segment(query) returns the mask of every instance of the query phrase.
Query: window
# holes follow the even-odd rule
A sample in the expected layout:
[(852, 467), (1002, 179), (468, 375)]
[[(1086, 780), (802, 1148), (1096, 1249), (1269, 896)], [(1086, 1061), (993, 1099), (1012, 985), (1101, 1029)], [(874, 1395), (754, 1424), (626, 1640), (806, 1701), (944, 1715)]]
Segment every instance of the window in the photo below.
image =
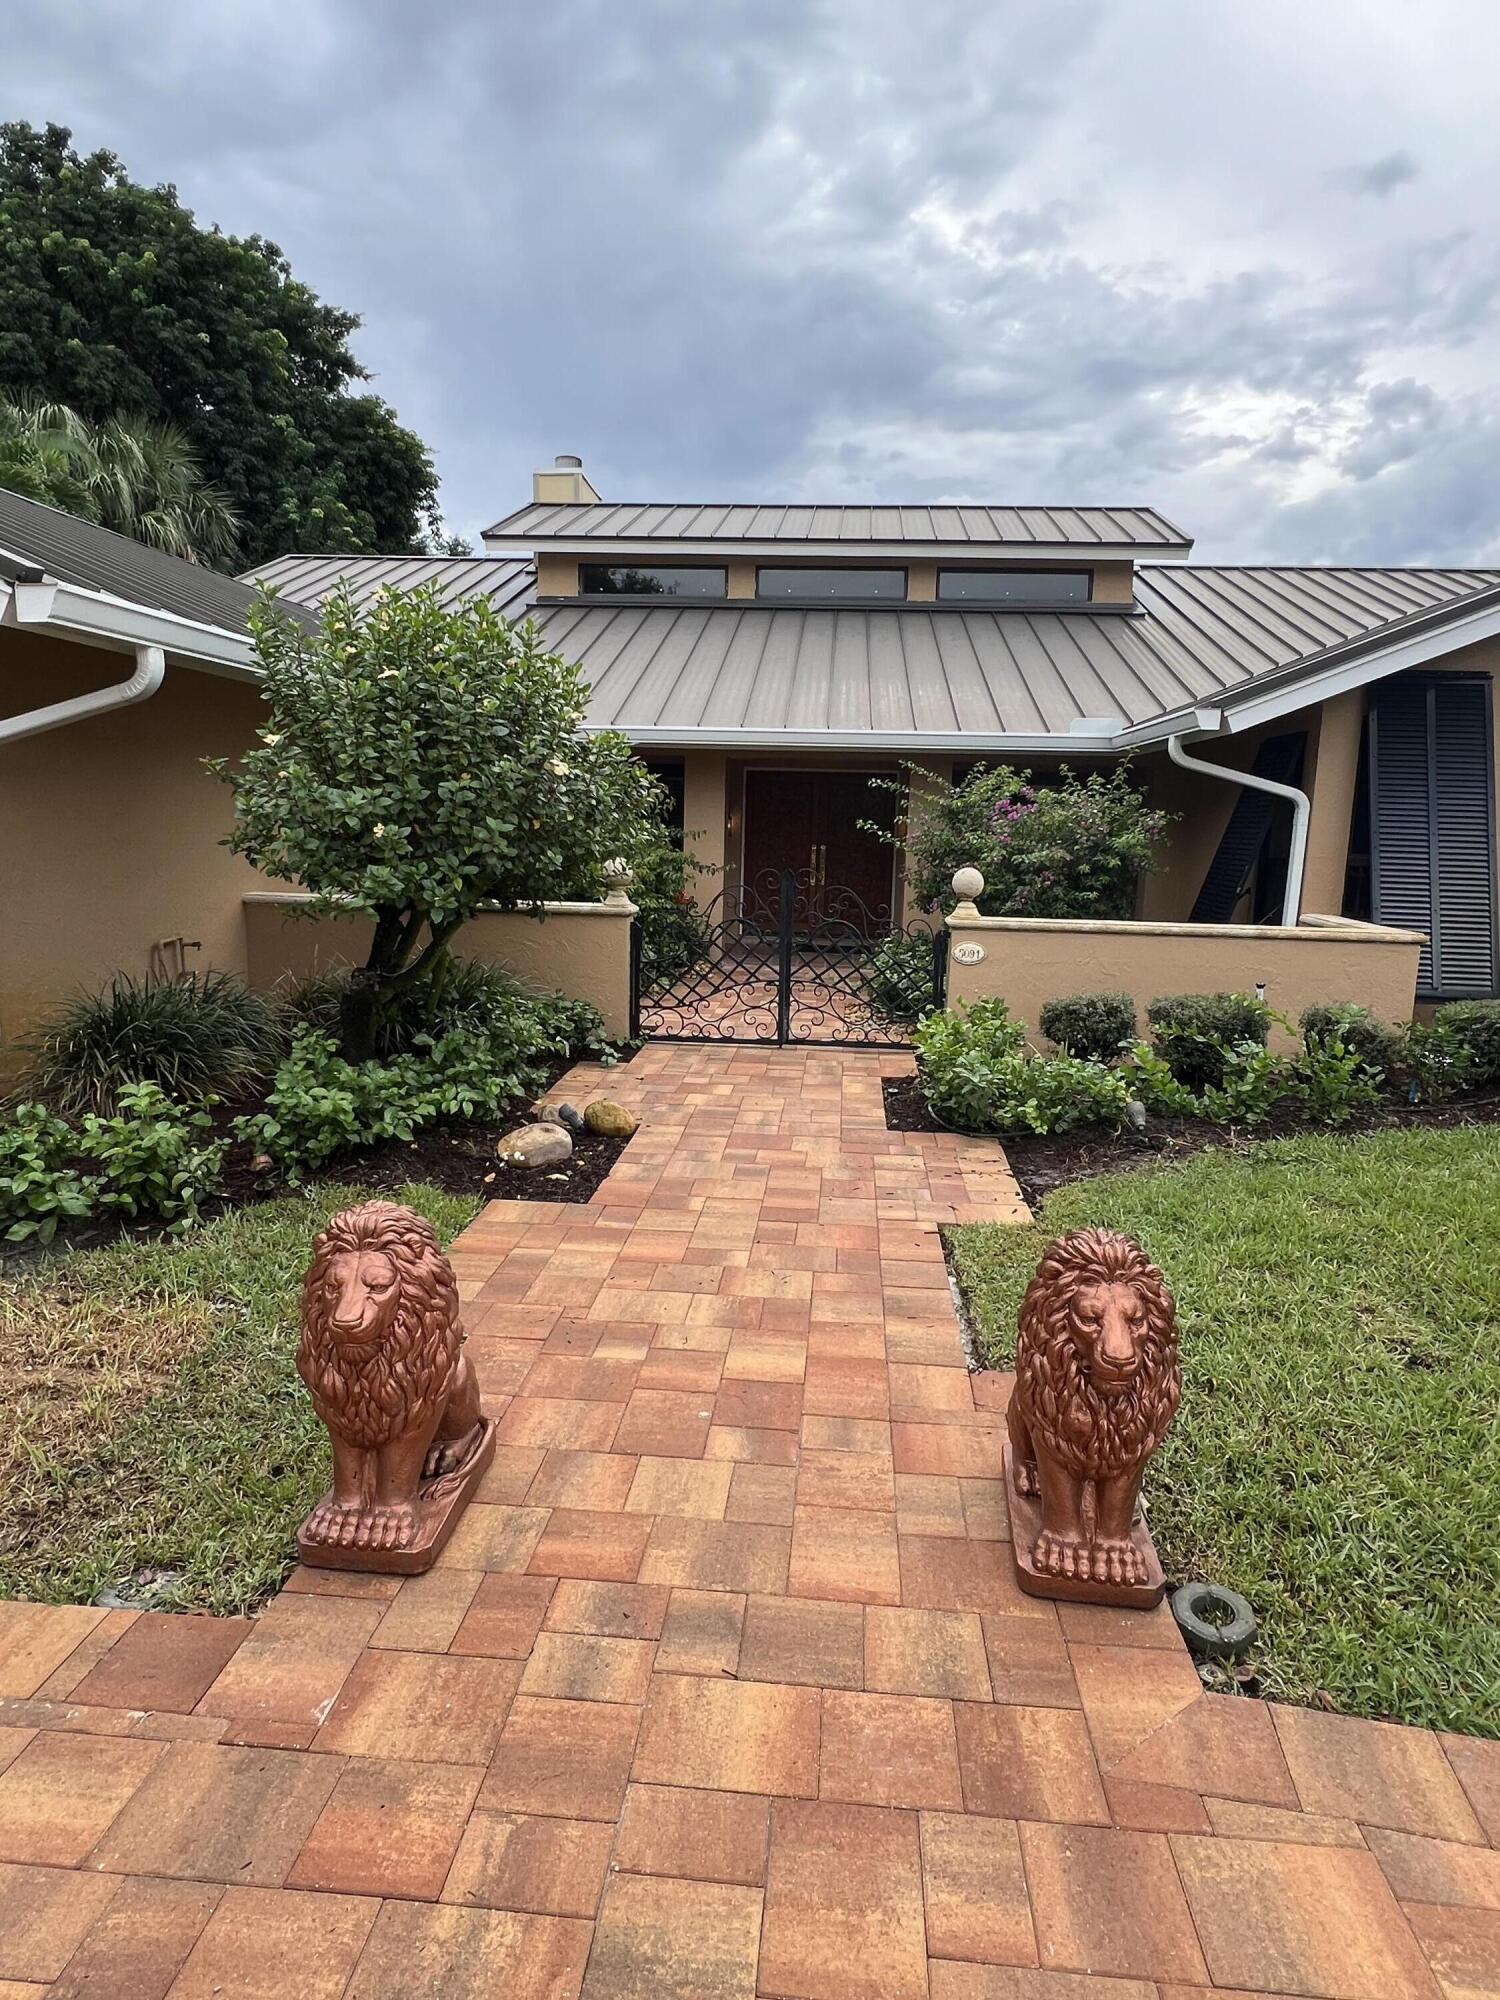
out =
[(861, 568), (855, 567), (821, 568), (789, 567), (760, 567), (757, 572), (757, 596), (762, 599), (816, 602), (882, 599), (903, 600), (907, 594), (905, 569)]
[(723, 598), (726, 594), (726, 570), (721, 567), (677, 567), (581, 564), (579, 575), (580, 595), (612, 595)]
[(937, 595), (940, 600), (980, 603), (1069, 604), (1089, 602), (1091, 595), (1091, 573), (1087, 571), (1037, 570), (982, 570), (944, 569), (939, 571)]

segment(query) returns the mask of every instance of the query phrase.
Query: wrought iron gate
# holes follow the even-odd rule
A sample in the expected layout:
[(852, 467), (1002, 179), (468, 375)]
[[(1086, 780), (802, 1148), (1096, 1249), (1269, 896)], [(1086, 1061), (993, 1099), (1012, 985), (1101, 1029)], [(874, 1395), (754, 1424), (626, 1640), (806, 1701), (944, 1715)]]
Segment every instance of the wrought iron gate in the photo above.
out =
[(872, 910), (852, 891), (824, 886), (808, 871), (767, 875), (704, 907), (686, 903), (641, 914), (632, 927), (632, 1021), (634, 1033), (654, 1039), (901, 1047), (920, 1014), (943, 1001), (948, 933), (940, 921), (917, 920), (902, 927), (885, 906)]

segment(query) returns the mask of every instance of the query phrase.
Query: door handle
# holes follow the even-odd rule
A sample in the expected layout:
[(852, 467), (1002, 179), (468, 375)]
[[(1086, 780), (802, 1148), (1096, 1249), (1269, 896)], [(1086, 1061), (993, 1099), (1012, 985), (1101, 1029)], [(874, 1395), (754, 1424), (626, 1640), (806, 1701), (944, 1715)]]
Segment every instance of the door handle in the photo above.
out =
[(818, 874), (817, 878), (819, 888), (826, 886), (826, 842), (818, 847)]

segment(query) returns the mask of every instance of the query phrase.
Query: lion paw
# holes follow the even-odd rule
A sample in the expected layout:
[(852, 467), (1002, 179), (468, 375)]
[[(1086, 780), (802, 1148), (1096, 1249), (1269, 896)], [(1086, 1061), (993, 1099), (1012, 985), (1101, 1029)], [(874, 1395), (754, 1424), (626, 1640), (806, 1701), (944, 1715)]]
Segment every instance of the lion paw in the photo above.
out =
[(1043, 1528), (1033, 1544), (1032, 1557), (1034, 1566), (1040, 1573), (1053, 1576), (1087, 1578), (1089, 1574), (1089, 1549), (1081, 1534)]
[(1146, 1562), (1141, 1552), (1130, 1538), (1110, 1538), (1096, 1541), (1091, 1554), (1092, 1580), (1117, 1585), (1144, 1585), (1147, 1580)]
[(1038, 1496), (1041, 1491), (1036, 1461), (1017, 1458), (1013, 1461), (1014, 1467), (1014, 1487), (1018, 1495), (1029, 1498)]
[(376, 1505), (366, 1518), (367, 1529), (362, 1541), (364, 1546), (382, 1550), (398, 1550), (407, 1548), (414, 1538), (417, 1527), (417, 1509), (409, 1501)]
[(338, 1503), (330, 1495), (317, 1505), (308, 1517), (303, 1530), (304, 1539), (313, 1544), (332, 1547), (353, 1545), (362, 1511), (357, 1504), (350, 1506)]

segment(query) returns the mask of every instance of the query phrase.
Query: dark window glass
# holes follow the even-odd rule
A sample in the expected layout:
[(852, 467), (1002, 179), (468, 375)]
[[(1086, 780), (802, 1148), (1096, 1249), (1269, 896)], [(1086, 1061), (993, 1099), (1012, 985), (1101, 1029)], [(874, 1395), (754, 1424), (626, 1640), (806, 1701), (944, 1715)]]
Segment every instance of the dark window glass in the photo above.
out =
[(757, 573), (757, 596), (762, 599), (810, 601), (887, 599), (902, 600), (906, 594), (906, 574), (904, 569), (841, 567), (835, 568), (783, 567), (760, 567)]
[(685, 822), (685, 767), (682, 761), (647, 758), (643, 760), (648, 770), (666, 787), (670, 801), (667, 813), (667, 825), (676, 846), (682, 846)]
[(938, 599), (982, 603), (1016, 603), (1039, 604), (1082, 603), (1090, 600), (1091, 576), (1088, 571), (1020, 570), (971, 570), (943, 569), (938, 574)]
[(580, 595), (619, 595), (723, 598), (726, 594), (726, 570), (721, 567), (673, 567), (582, 564), (580, 568)]

